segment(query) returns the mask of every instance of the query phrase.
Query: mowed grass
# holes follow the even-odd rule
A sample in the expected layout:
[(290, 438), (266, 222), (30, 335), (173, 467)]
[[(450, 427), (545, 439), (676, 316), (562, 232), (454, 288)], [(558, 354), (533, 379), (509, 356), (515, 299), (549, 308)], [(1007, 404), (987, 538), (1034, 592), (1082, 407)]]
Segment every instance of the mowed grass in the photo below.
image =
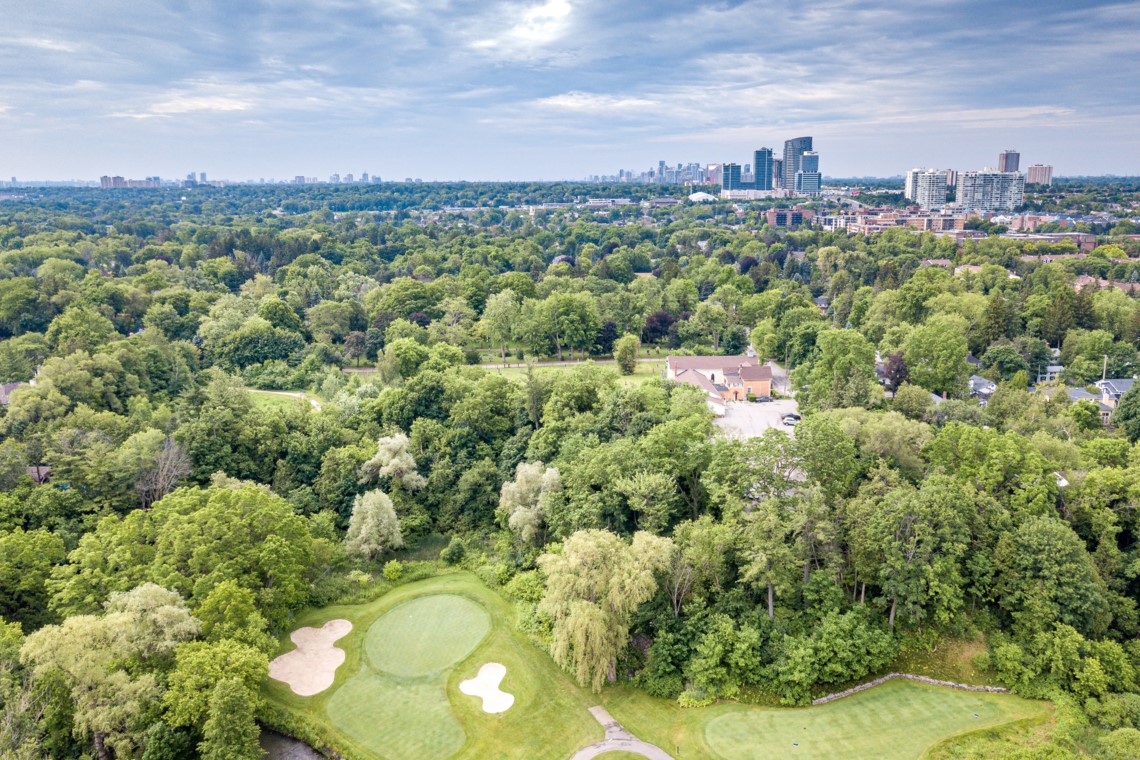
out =
[(449, 757), (462, 748), (465, 738), (463, 729), (451, 711), (443, 681), (439, 679), (423, 679), (403, 682), (365, 669), (357, 673), (332, 695), (326, 706), (328, 718), (343, 735), (350, 737), (353, 743), (378, 757), (435, 760)]
[(285, 409), (312, 409), (308, 394), (303, 398), (287, 395), (283, 392), (276, 392), (247, 389), (255, 409), (266, 411)]
[(932, 746), (953, 736), (1039, 716), (1048, 709), (1047, 703), (1035, 702), (1004, 694), (974, 693), (896, 680), (823, 706), (791, 709), (724, 703), (701, 709), (681, 710), (675, 703), (654, 699), (630, 689), (615, 690), (614, 698), (605, 702), (613, 715), (640, 738), (658, 745), (679, 759), (715, 757), (744, 760), (778, 757), (810, 758), (896, 758), (900, 760), (919, 758)]
[[(347, 758), (386, 759), (451, 757), (496, 760), (515, 758), (564, 760), (580, 747), (602, 740), (604, 732), (587, 710), (599, 701), (571, 681), (546, 653), (514, 630), (514, 612), (510, 604), (467, 573), (457, 573), (401, 586), (371, 603), (309, 610), (298, 616), (293, 626), (318, 625), (337, 617), (353, 621), (353, 631), (336, 643), (347, 652), (331, 689), (309, 698), (294, 695), (285, 684), (268, 679), (262, 691), (270, 703), (288, 709), (334, 736)], [(436, 630), (479, 624), (479, 617), (461, 605), (452, 605), (445, 600), (442, 620), (417, 615), (418, 625), (398, 626), (401, 605), (416, 599), (427, 605), (441, 604), (438, 595), (460, 598), (482, 612), (488, 627), (471, 652), (454, 665), (445, 665), (438, 677), (404, 678), (378, 672), (369, 665), (369, 629), (389, 611), (397, 610), (397, 616), (380, 624), (400, 638), (441, 636)], [(508, 669), (500, 688), (516, 697), (514, 705), (502, 714), (483, 713), (481, 699), (459, 693), (458, 682), (473, 677), (485, 662), (500, 662)], [(399, 647), (383, 638), (372, 646), (392, 645), (394, 659)], [(281, 638), (281, 651), (291, 650), (287, 632)], [(459, 608), (462, 619), (448, 612)]]
[(440, 672), (464, 658), (490, 632), (490, 615), (477, 603), (459, 595), (439, 594), (414, 599), (397, 606), (371, 625), (366, 635), (365, 647), (369, 662), (374, 669), (403, 678), (423, 676)]
[[(617, 377), (619, 384), (630, 386), (652, 381), (662, 378), (665, 366), (665, 359), (659, 360), (639, 362), (634, 373), (628, 376), (620, 374), (615, 363), (601, 363), (597, 365), (612, 371)], [(486, 372), (499, 374), (510, 379), (521, 382), (527, 378), (527, 369), (525, 365), (499, 369), (486, 368)], [(532, 369), (537, 376), (553, 377), (560, 373), (570, 370), (586, 362), (576, 364), (552, 366), (536, 366)]]

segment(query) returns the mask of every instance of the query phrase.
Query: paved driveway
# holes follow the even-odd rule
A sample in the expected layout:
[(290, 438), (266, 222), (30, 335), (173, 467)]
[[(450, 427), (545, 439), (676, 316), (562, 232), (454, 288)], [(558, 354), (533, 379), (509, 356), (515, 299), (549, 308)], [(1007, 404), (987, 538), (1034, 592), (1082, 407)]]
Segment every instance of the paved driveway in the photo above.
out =
[(728, 402), (726, 414), (715, 419), (715, 424), (729, 436), (744, 439), (752, 438), (761, 436), (767, 428), (774, 427), (793, 436), (794, 427), (782, 425), (781, 416), (789, 412), (798, 412), (797, 402), (793, 399), (780, 399), (768, 403)]

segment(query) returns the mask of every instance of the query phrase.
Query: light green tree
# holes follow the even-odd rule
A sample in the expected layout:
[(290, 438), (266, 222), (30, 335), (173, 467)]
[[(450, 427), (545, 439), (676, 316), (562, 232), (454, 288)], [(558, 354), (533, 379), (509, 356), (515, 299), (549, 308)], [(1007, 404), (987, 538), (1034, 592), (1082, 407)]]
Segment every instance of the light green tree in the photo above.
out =
[(238, 678), (222, 678), (214, 687), (209, 699), (209, 716), (203, 727), (203, 739), (198, 748), (202, 760), (259, 760), (265, 756), (259, 745), (260, 730), (256, 720), (255, 699)]
[(609, 531), (587, 530), (574, 533), (564, 542), (561, 554), (544, 554), (539, 563), (546, 576), (546, 589), (539, 608), (552, 620), (552, 655), (559, 664), (573, 673), (581, 686), (589, 685), (597, 693), (607, 679), (615, 681), (617, 658), (628, 644), (630, 621), (637, 608), (651, 597), (659, 585), (655, 575), (666, 568), (675, 549), (671, 540), (637, 532), (629, 545)]
[(635, 335), (627, 334), (618, 339), (614, 345), (614, 356), (622, 375), (631, 375), (637, 370), (638, 356), (640, 349), (640, 341)]
[(404, 543), (398, 518), (390, 498), (383, 491), (376, 489), (356, 497), (345, 541), (345, 549), (349, 554), (367, 559), (373, 559), (390, 550), (403, 547)]

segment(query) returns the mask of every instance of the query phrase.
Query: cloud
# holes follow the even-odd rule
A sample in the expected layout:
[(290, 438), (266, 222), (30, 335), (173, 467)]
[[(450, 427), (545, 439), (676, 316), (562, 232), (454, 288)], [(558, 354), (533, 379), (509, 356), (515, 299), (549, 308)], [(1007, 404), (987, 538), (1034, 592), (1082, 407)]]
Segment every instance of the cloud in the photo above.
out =
[(807, 4), (776, 4), (768, 0), (326, 0), (263, 0), (258, 3), (139, 3), (135, 0), (59, 0), (50, 7), (26, 2), (7, 12), (0, 44), (0, 100), (7, 112), (0, 140), (23, 147), (14, 171), (32, 175), (36, 166), (68, 166), (95, 151), (121, 151), (116, 160), (133, 161), (147, 145), (158, 161), (195, 149), (240, 166), (256, 158), (272, 166), (304, 155), (364, 153), (400, 167), (389, 174), (469, 176), (488, 165), (506, 176), (570, 176), (646, 162), (671, 145), (682, 160), (717, 161), (763, 144), (777, 145), (793, 132), (817, 135), (828, 171), (898, 171), (896, 164), (925, 163), (922, 151), (966, 152), (994, 141), (1039, 149), (1041, 159), (1107, 171), (1140, 170), (1135, 91), (1140, 59), (1140, 3), (1038, 0), (1029, 14), (1022, 3), (961, 0), (902, 6), (888, 0), (821, 0)]
[(505, 59), (527, 59), (540, 55), (546, 47), (563, 39), (569, 30), (573, 6), (569, 0), (548, 0), (538, 5), (509, 4), (501, 7), (487, 19), (495, 26), (506, 25), (505, 30), (471, 40), (470, 46), (478, 51), (483, 51)]
[(627, 97), (583, 92), (570, 92), (539, 99), (533, 102), (535, 106), (559, 111), (589, 114), (636, 112), (660, 108), (663, 104), (650, 98), (631, 96)]

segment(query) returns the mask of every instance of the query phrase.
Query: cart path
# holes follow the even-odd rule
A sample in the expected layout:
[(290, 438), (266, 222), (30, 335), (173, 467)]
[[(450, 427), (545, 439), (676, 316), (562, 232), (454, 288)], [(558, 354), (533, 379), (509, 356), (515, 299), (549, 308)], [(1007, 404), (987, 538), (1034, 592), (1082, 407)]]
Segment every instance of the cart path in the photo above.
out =
[(671, 756), (655, 745), (639, 740), (628, 731), (601, 706), (595, 706), (588, 709), (605, 730), (605, 740), (588, 746), (578, 751), (572, 756), (571, 760), (588, 760), (608, 752), (623, 751), (639, 755), (650, 760), (674, 760)]

